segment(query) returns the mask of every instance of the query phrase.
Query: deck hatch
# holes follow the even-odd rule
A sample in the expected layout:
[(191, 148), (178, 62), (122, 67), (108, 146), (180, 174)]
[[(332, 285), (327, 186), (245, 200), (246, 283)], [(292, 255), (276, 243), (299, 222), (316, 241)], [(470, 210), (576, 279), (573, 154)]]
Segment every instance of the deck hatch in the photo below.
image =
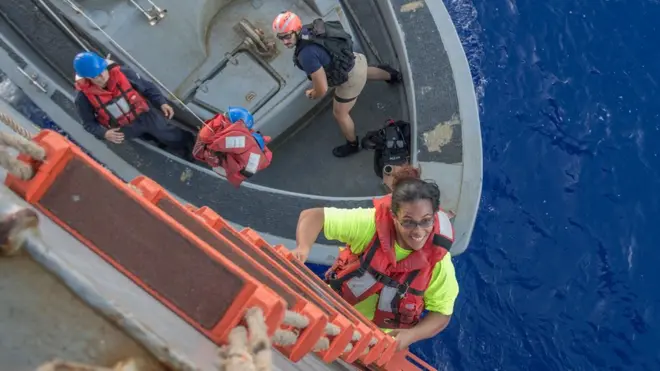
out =
[(268, 71), (259, 64), (252, 55), (246, 52), (240, 52), (233, 55), (223, 68), (215, 73), (198, 88), (194, 96), (194, 101), (201, 106), (212, 111), (221, 112), (225, 111), (228, 106), (241, 106), (254, 113), (270, 99), (279, 89), (279, 83)]

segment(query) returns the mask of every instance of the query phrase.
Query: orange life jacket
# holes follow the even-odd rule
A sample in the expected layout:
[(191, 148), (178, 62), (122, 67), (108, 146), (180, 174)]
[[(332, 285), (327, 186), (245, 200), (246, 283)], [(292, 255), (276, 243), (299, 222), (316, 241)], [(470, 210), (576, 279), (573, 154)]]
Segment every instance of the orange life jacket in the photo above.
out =
[[(230, 183), (237, 187), (246, 179), (269, 166), (272, 159), (272, 153), (265, 145), (272, 139), (264, 135), (264, 148), (262, 149), (253, 135), (254, 131), (247, 128), (241, 119), (232, 124), (226, 116), (219, 114), (207, 121), (198, 134), (197, 140), (193, 150), (193, 155), (196, 159), (206, 162), (218, 173), (225, 176)], [(220, 172), (218, 168), (222, 168), (225, 172)]]
[(409, 328), (417, 324), (424, 309), (424, 293), (430, 282), (435, 265), (445, 257), (454, 240), (454, 231), (448, 216), (443, 210), (436, 214), (432, 233), (421, 250), (413, 252), (403, 260), (397, 262), (394, 246), (396, 239), (394, 221), (391, 215), (391, 195), (374, 200), (376, 211), (376, 232), (369, 246), (359, 255), (353, 254), (348, 246), (343, 249), (335, 263), (326, 274), (326, 280), (349, 304), (354, 305), (374, 294), (380, 294), (373, 322), (381, 328)]
[(120, 66), (116, 64), (111, 64), (108, 68), (109, 77), (105, 90), (92, 83), (89, 79), (79, 78), (76, 80), (75, 87), (85, 95), (95, 110), (97, 121), (106, 128), (113, 126), (117, 126), (122, 127), (130, 124), (143, 113), (149, 111), (149, 106), (145, 98), (138, 92), (133, 87), (130, 82), (120, 70)]

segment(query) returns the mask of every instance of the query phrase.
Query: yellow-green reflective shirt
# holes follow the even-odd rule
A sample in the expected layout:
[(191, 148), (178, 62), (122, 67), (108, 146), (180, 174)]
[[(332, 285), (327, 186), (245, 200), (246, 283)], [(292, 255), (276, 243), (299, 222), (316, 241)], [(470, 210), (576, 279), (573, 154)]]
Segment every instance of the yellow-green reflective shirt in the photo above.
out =
[[(327, 240), (337, 240), (351, 246), (351, 251), (356, 254), (361, 254), (369, 244), (376, 232), (375, 215), (375, 208), (356, 208), (352, 209), (324, 208), (324, 234)], [(452, 315), (454, 304), (459, 292), (459, 288), (455, 275), (455, 271), (450, 254), (446, 254), (444, 258), (435, 265), (429, 285), (424, 294), (425, 309), (447, 315)], [(379, 294), (374, 294), (353, 306), (368, 319), (373, 320), (377, 306)], [(398, 243), (394, 244), (396, 260), (399, 261), (407, 257), (412, 251), (401, 248)]]

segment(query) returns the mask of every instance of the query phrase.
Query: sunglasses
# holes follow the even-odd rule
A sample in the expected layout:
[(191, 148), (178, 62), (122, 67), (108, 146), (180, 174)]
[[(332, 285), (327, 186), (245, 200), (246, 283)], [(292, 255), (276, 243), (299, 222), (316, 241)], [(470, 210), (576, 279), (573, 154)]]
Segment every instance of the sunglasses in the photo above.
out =
[(288, 34), (281, 35), (283, 34), (278, 34), (277, 37), (280, 40), (290, 40), (293, 35), (293, 33), (288, 33)]
[(434, 218), (429, 218), (418, 222), (410, 219), (406, 219), (402, 220), (397, 219), (398, 223), (405, 229), (413, 229), (417, 227), (418, 226), (423, 229), (432, 227), (434, 223)]

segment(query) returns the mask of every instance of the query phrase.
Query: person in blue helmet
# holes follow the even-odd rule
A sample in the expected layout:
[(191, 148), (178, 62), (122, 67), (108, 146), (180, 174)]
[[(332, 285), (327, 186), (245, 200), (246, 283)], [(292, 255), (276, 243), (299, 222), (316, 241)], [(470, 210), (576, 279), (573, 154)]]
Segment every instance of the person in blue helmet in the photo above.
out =
[[(229, 118), (230, 122), (235, 123), (239, 120), (243, 122), (248, 129), (252, 129), (254, 125), (254, 119), (251, 113), (246, 109), (242, 107), (234, 106), (229, 106), (226, 115)], [(252, 135), (259, 145), (259, 147), (263, 150), (265, 146), (265, 140), (260, 132), (253, 132)]]
[(226, 114), (230, 121), (230, 122), (235, 123), (241, 119), (248, 129), (252, 129), (254, 125), (254, 119), (251, 113), (246, 109), (242, 107), (234, 106), (229, 106)]
[(135, 72), (125, 66), (121, 66), (92, 52), (84, 52), (77, 54), (73, 62), (76, 75), (75, 87), (78, 93), (75, 99), (75, 104), (84, 129), (99, 139), (103, 139), (116, 144), (148, 134), (167, 148), (187, 159), (192, 159), (191, 152), (194, 141), (193, 134), (168, 122), (174, 115), (174, 111), (157, 87), (150, 81), (143, 79)]

